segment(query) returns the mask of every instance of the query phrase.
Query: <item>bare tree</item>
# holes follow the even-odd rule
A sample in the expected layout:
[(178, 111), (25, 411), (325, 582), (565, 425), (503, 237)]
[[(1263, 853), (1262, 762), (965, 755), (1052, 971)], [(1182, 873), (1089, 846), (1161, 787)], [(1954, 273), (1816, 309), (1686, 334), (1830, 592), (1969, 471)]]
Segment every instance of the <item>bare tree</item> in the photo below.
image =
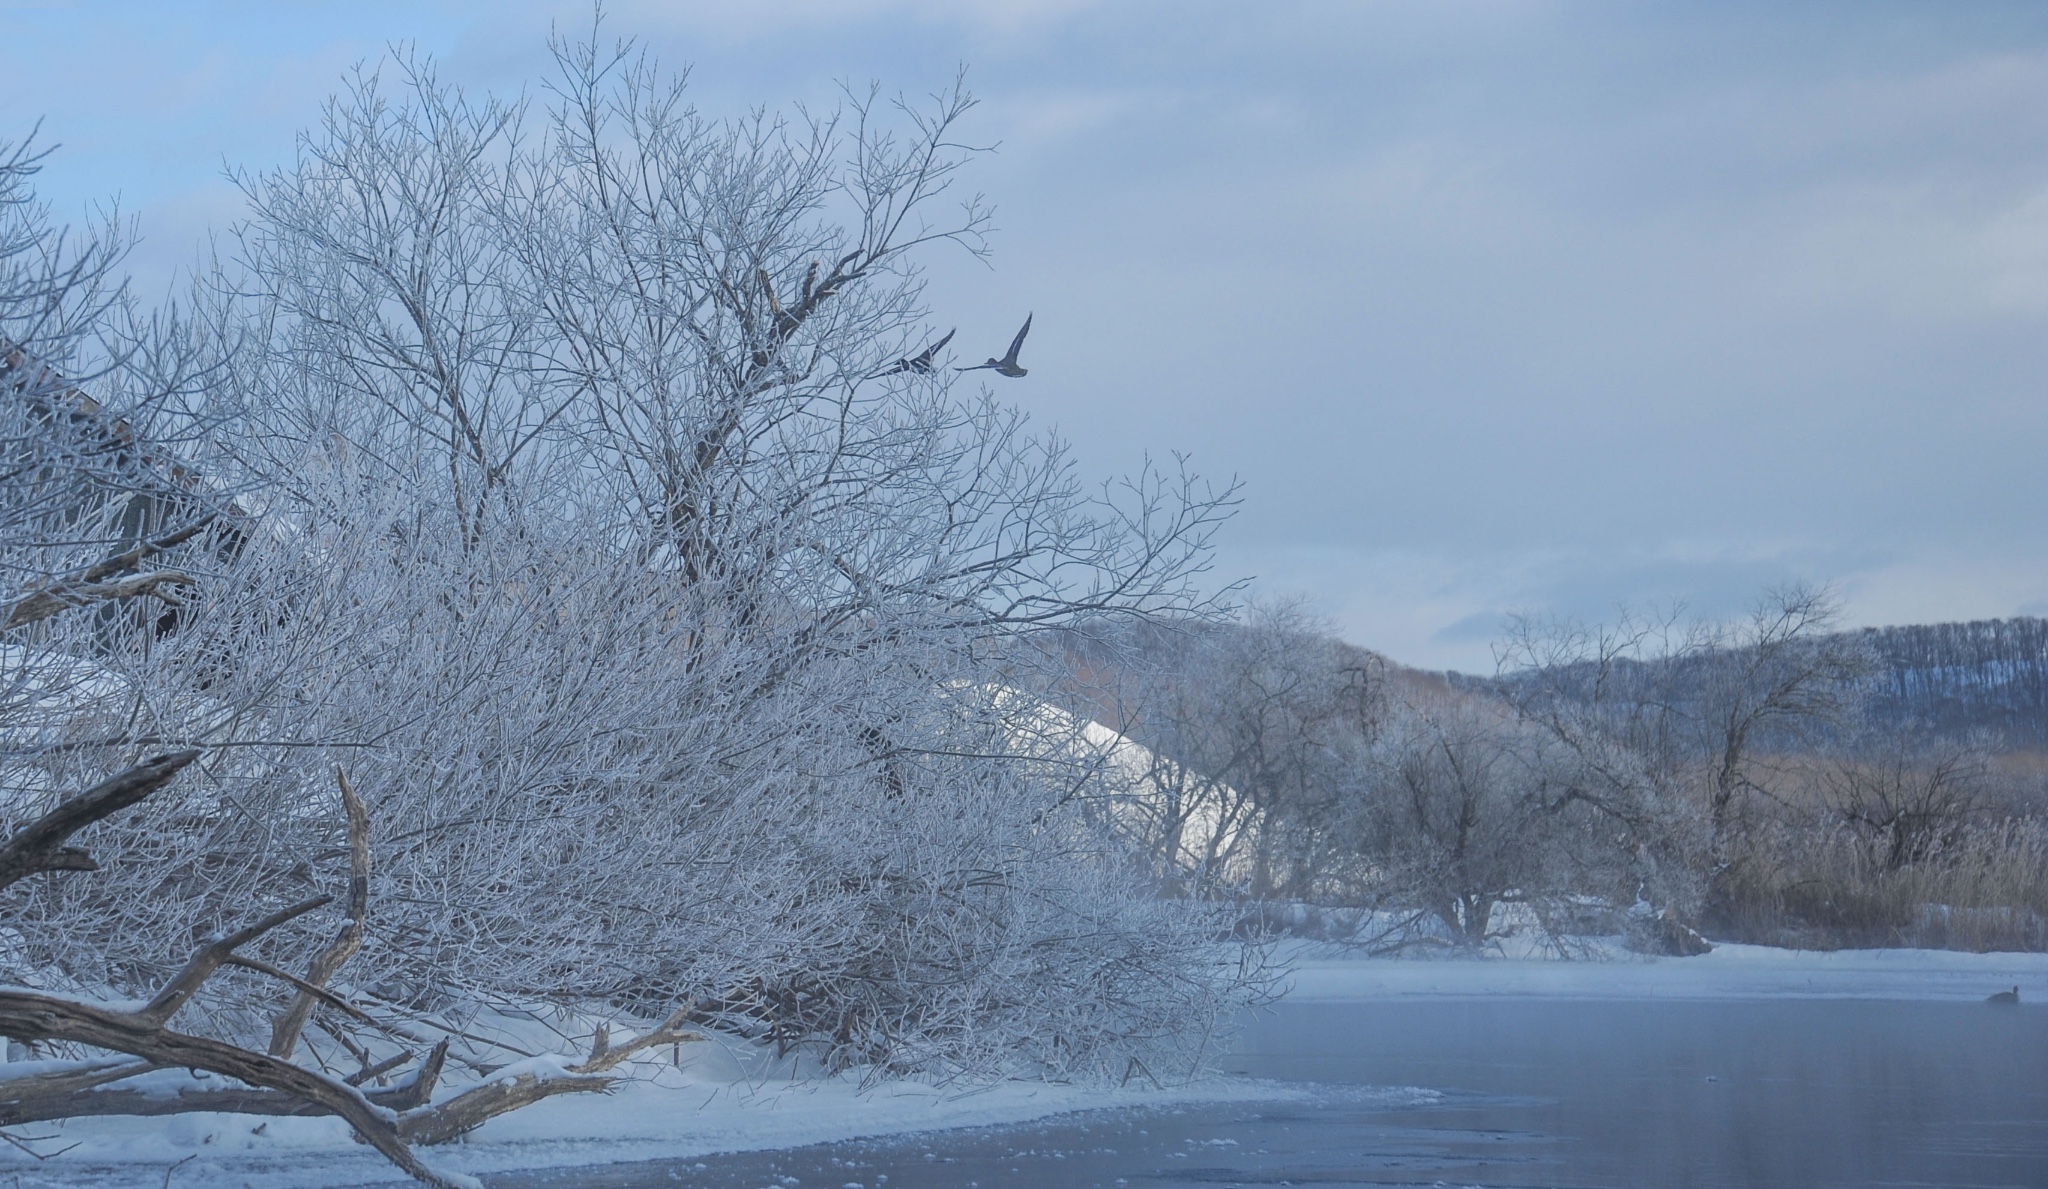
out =
[(1370, 794), (1360, 807), (1363, 849), (1378, 860), (1382, 902), (1423, 906), (1452, 945), (1475, 949), (1503, 936), (1496, 908), (1506, 903), (1538, 905), (1573, 890), (1564, 861), (1565, 831), (1584, 820), (1568, 802), (1552, 800), (1544, 736), (1521, 723), (1507, 705), (1472, 697), (1455, 697), (1431, 704), (1406, 704), (1372, 754)]
[[(1589, 628), (1567, 623), (1518, 621), (1500, 652), (1504, 688), (1529, 716), (1580, 757), (1585, 783), (1579, 794), (1629, 826), (1644, 858), (1644, 888), (1655, 903), (1687, 917), (1702, 909), (1712, 914), (1754, 840), (1760, 805), (1779, 800), (1777, 758), (1841, 724), (1856, 702), (1869, 662), (1855, 638), (1833, 631), (1838, 612), (1828, 591), (1795, 585), (1766, 592), (1746, 619), (1730, 625), (1623, 616), (1615, 626)], [(1705, 873), (1704, 889), (1685, 872)]]
[(1956, 845), (1984, 801), (1988, 774), (1987, 757), (1974, 749), (1945, 745), (1922, 755), (1896, 741), (1870, 757), (1843, 756), (1830, 765), (1821, 778), (1828, 808), (1867, 839), (1882, 871), (1892, 872), (1938, 855)]
[[(1112, 663), (1074, 683), (1089, 712), (1145, 747), (1135, 801), (1119, 812), (1155, 878), (1181, 894), (1284, 899), (1313, 896), (1346, 860), (1331, 827), (1379, 723), (1384, 697), (1384, 663), (1372, 654), (1345, 646), (1295, 602), (1259, 602), (1236, 624), (1143, 625), (1081, 646), (1109, 649)], [(1068, 664), (1089, 668), (1077, 653)]]
[[(180, 1019), (279, 1078), (320, 1077), (258, 1107), (180, 1095), (174, 1109), (357, 1109), (320, 1087), (447, 1041), (409, 1084), (431, 1090), (442, 1069), (491, 1071), (507, 1058), (465, 1025), (480, 1013), (557, 1009), (657, 1021), (656, 1038), (693, 1021), (880, 1073), (1109, 1075), (1199, 1061), (1212, 1031), (1262, 985), (1255, 952), (1218, 950), (1225, 911), (1156, 897), (1084, 806), (1123, 793), (1123, 775), (1049, 739), (1040, 706), (1056, 680), (1031, 637), (1075, 621), (1207, 613), (1207, 538), (1233, 503), (1185, 473), (1152, 472), (1096, 492), (1080, 483), (1060, 444), (944, 372), (880, 374), (922, 330), (917, 254), (947, 241), (979, 250), (980, 206), (938, 225), (922, 221), (966, 156), (951, 131), (970, 104), (957, 88), (923, 108), (854, 96), (834, 118), (716, 124), (695, 116), (651, 62), (567, 45), (544, 132), (525, 133), (522, 108), (463, 98), (415, 59), (356, 79), (290, 168), (243, 178), (253, 213), (199, 299), (210, 407), (225, 415), (186, 491), (236, 493), (231, 529), (125, 545), (126, 568), (29, 588), (10, 602), (46, 663), (9, 711), (6, 777), (26, 822), (114, 748), (198, 748), (205, 758), (96, 841), (92, 880), (25, 880), (10, 891), (10, 980), (76, 1004), (181, 986)], [(400, 1110), (394, 1143), (436, 1142), (547, 1094), (604, 1087), (614, 1052), (601, 1040), (566, 1072), (487, 1078)], [(195, 926), (233, 937), (254, 917), (267, 955), (187, 979), (176, 959)], [(180, 601), (172, 624), (83, 613), (82, 608), (170, 595)], [(346, 888), (329, 929), (285, 930), (311, 890)], [(76, 1110), (156, 1112), (150, 1096), (96, 1083)], [(109, 586), (182, 545), (199, 561), (149, 585)], [(330, 778), (340, 766), (362, 806), (336, 813)], [(109, 1034), (72, 1030), (32, 1038), (104, 1048)]]

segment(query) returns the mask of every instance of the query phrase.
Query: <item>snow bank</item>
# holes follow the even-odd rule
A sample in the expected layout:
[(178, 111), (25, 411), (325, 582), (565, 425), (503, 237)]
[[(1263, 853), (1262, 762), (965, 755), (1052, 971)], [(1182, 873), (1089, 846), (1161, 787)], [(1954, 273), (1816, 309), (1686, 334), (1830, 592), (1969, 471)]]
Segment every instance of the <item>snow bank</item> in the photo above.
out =
[(2048, 954), (1989, 953), (1904, 949), (1815, 952), (1721, 943), (1709, 954), (1683, 958), (1643, 957), (1610, 945), (1597, 948), (1597, 960), (1364, 958), (1336, 955), (1326, 946), (1297, 953), (1288, 1002), (1346, 1002), (1424, 997), (1481, 998), (1495, 996), (1624, 1000), (1664, 999), (1831, 998), (1933, 1001), (1980, 1001), (1991, 993), (2019, 986), (2022, 1002), (2048, 1002)]
[[(969, 1090), (898, 1081), (864, 1089), (854, 1077), (818, 1078), (816, 1070), (744, 1044), (716, 1040), (683, 1047), (680, 1066), (663, 1054), (637, 1062), (637, 1080), (610, 1095), (566, 1095), (493, 1121), (462, 1143), (424, 1151), (438, 1167), (473, 1174), (699, 1156), (958, 1127), (1015, 1123), (1078, 1110), (1293, 1098), (1308, 1089), (1242, 1079), (1214, 1079), (1183, 1087), (1112, 1090), (1014, 1081)], [(1524, 997), (1621, 1000), (1816, 998), (1972, 1001), (2018, 984), (2023, 1003), (2048, 1003), (2048, 955), (1914, 950), (1806, 952), (1727, 944), (1696, 958), (1647, 958), (1605, 945), (1600, 960), (1367, 958), (1304, 944), (1290, 955), (1295, 970), (1286, 1003), (1313, 1003), (1438, 998)], [(197, 1114), (160, 1119), (91, 1119), (32, 1127), (45, 1151), (77, 1145), (42, 1164), (12, 1150), (0, 1151), (0, 1183), (27, 1189), (92, 1186), (159, 1188), (171, 1167), (169, 1185), (279, 1189), (406, 1184), (390, 1166), (353, 1140), (341, 1121)]]
[[(1015, 1123), (1074, 1110), (1294, 1097), (1302, 1091), (1270, 1083), (1214, 1079), (1183, 1087), (1112, 1090), (1014, 1081), (969, 1090), (895, 1081), (864, 1090), (853, 1078), (822, 1078), (762, 1053), (715, 1042), (684, 1047), (681, 1067), (647, 1063), (639, 1080), (609, 1095), (569, 1095), (493, 1120), (462, 1143), (421, 1150), (437, 1168), (473, 1174), (699, 1156), (967, 1126)], [(148, 1189), (169, 1185), (296, 1189), (411, 1183), (353, 1139), (340, 1120), (195, 1114), (162, 1119), (96, 1118), (22, 1129), (51, 1139), (37, 1145), (45, 1151), (78, 1145), (42, 1164), (13, 1151), (0, 1154), (0, 1184), (23, 1189), (83, 1186)]]

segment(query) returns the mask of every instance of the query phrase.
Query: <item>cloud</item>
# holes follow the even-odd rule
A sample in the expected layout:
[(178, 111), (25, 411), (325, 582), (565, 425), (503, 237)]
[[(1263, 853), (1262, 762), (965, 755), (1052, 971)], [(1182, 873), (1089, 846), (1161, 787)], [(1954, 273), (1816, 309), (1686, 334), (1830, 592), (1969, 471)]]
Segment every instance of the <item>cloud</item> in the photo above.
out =
[[(1001, 349), (1025, 310), (1035, 311), (1030, 379), (998, 391), (1070, 435), (1086, 473), (1127, 471), (1147, 452), (1187, 449), (1204, 472), (1244, 477), (1248, 501), (1219, 568), (1315, 595), (1352, 638), (1416, 663), (1489, 668), (1484, 626), (1511, 609), (1602, 616), (1618, 602), (1683, 599), (1705, 614), (1736, 610), (1764, 584), (1792, 576), (1838, 583), (1863, 622), (2011, 614), (2048, 598), (2035, 557), (2048, 530), (2048, 355), (2048, 10), (2028, 5), (1617, 6), (1594, 4), (822, 0), (770, 5), (636, 1), (615, 7), (610, 25), (676, 65), (695, 60), (698, 102), (715, 115), (796, 99), (831, 103), (836, 79), (878, 78), (915, 93), (945, 83), (962, 61), (986, 103), (964, 132), (1003, 147), (962, 177), (999, 204), (995, 267), (934, 255), (927, 300), (970, 355)], [(352, 5), (97, 5), (24, 13), (0, 106), (52, 112), (51, 138), (68, 142), (45, 178), (61, 211), (119, 191), (149, 236), (137, 264), (164, 275), (236, 209), (218, 165), (279, 162), (348, 61), (414, 38), (466, 86), (514, 91), (545, 72), (547, 24), (582, 28), (583, 3), (362, 0)]]
[[(1016, 36), (1040, 32), (1063, 24), (1077, 14), (1100, 6), (1105, 0), (785, 0), (772, 4), (737, 4), (716, 0), (629, 0), (609, 7), (614, 28), (644, 30), (651, 36), (675, 34), (749, 40), (808, 33), (917, 24), (955, 27), (981, 34)], [(556, 11), (587, 18), (588, 6), (555, 4)]]

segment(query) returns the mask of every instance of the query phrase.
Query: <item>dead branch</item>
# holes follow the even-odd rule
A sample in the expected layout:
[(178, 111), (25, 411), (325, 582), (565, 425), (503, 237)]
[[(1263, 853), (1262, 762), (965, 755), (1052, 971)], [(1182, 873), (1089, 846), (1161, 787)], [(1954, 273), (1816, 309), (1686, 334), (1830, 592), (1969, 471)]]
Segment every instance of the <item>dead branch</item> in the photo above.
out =
[(0, 623), (0, 631), (11, 630), (49, 618), (69, 608), (88, 606), (95, 603), (149, 595), (173, 607), (183, 607), (183, 601), (164, 588), (195, 585), (195, 579), (180, 571), (165, 570), (110, 582), (92, 583), (60, 583), (33, 592), (13, 604), (4, 623)]
[(119, 1088), (26, 1098), (18, 1102), (0, 1103), (0, 1125), (8, 1127), (74, 1118), (119, 1116), (130, 1117), (153, 1117), (198, 1112), (216, 1112), (271, 1116), (321, 1116), (330, 1113), (317, 1105), (290, 1094), (273, 1090), (238, 1087), (210, 1087), (196, 1083), (165, 1094), (161, 1089)]
[(161, 588), (168, 586), (189, 586), (195, 582), (189, 575), (171, 569), (110, 582), (119, 575), (131, 574), (147, 560), (194, 538), (211, 526), (215, 518), (211, 513), (174, 532), (153, 540), (145, 541), (90, 566), (75, 576), (47, 582), (16, 599), (0, 622), (0, 631), (16, 629), (51, 617), (67, 609), (122, 598), (152, 596), (178, 606), (179, 600)]
[(335, 993), (263, 961), (235, 954), (224, 961), (223, 965), (230, 965), (260, 973), (296, 988), (302, 997), (321, 1002), (339, 1010), (362, 1023), (381, 1028), (382, 1022)]
[(447, 1142), (476, 1129), (493, 1118), (558, 1095), (585, 1092), (607, 1092), (613, 1088), (618, 1079), (603, 1075), (589, 1076), (565, 1075), (539, 1070), (502, 1072), (438, 1105), (410, 1111), (398, 1116), (397, 1133), (407, 1143), (428, 1145)]
[(333, 897), (322, 895), (280, 910), (234, 933), (216, 938), (196, 952), (174, 978), (135, 1016), (139, 1019), (160, 1026), (166, 1024), (211, 975), (234, 956), (234, 950), (282, 924), (331, 902)]
[(270, 1055), (282, 1058), (289, 1058), (312, 1012), (320, 988), (361, 948), (368, 911), (368, 887), (371, 864), (368, 814), (365, 805), (353, 789), (343, 769), (336, 767), (335, 774), (346, 817), (351, 869), (347, 920), (331, 944), (311, 961), (298, 995), (287, 1010), (273, 1021)]
[(434, 1046), (426, 1060), (408, 1077), (392, 1087), (371, 1092), (372, 1100), (398, 1111), (410, 1111), (425, 1105), (430, 1101), (445, 1066), (449, 1051), (449, 1042), (444, 1038)]
[[(121, 1012), (32, 992), (0, 990), (0, 1034), (24, 1041), (66, 1041), (126, 1053), (156, 1065), (204, 1070), (236, 1079), (252, 1087), (274, 1091), (345, 1119), (359, 1136), (397, 1166), (424, 1183), (448, 1189), (474, 1189), (475, 1181), (436, 1172), (418, 1159), (400, 1135), (394, 1114), (351, 1086), (290, 1063), (220, 1041), (171, 1031), (158, 1018), (164, 1011)], [(186, 969), (215, 970), (221, 963), (204, 957), (222, 943), (217, 942), (203, 950)], [(175, 1005), (189, 998), (189, 989), (183, 995), (151, 1001)], [(80, 1106), (77, 1096), (69, 1097), (66, 1106)], [(276, 1100), (256, 1100), (259, 1106)]]
[(683, 1029), (682, 1024), (695, 1012), (696, 1004), (692, 1003), (679, 1009), (653, 1030), (618, 1047), (609, 1046), (607, 1029), (601, 1026), (594, 1037), (591, 1056), (580, 1064), (570, 1067), (570, 1073), (579, 1075), (604, 1073), (639, 1052), (665, 1045), (704, 1040), (703, 1034)]
[(31, 1073), (0, 1078), (0, 1104), (71, 1094), (149, 1072), (157, 1067), (148, 1062), (127, 1056), (94, 1057), (69, 1063), (59, 1068), (44, 1068)]
[(347, 1084), (360, 1087), (370, 1080), (383, 1075), (412, 1059), (413, 1054), (402, 1050), (383, 1060), (372, 1063), (368, 1060), (366, 1054), (362, 1055), (363, 1066), (358, 1072), (348, 1075), (343, 1079)]
[[(83, 1117), (156, 1117), (198, 1112), (234, 1113), (273, 1117), (315, 1117), (333, 1114), (325, 1106), (282, 1091), (234, 1086), (206, 1086), (195, 1084), (166, 1094), (161, 1088), (76, 1089), (22, 1097), (15, 1101), (0, 1101), (0, 1127)], [(364, 1099), (373, 1106), (389, 1112), (407, 1111), (421, 1105), (431, 1090), (421, 1079), (409, 1079), (401, 1085), (361, 1092)], [(104, 1079), (128, 1078), (160, 1068), (139, 1060), (127, 1071), (109, 1070)], [(410, 1058), (402, 1053), (395, 1064)]]
[(146, 759), (61, 804), (17, 832), (0, 850), (0, 889), (32, 874), (48, 871), (90, 871), (98, 868), (85, 850), (61, 845), (79, 830), (139, 802), (167, 784), (181, 770), (199, 756), (199, 750), (192, 749)]
[[(500, 1073), (438, 1105), (409, 1110), (399, 1117), (399, 1134), (410, 1143), (431, 1145), (446, 1142), (473, 1130), (497, 1116), (561, 1094), (610, 1091), (620, 1080), (607, 1073), (632, 1055), (664, 1045), (703, 1040), (703, 1035), (680, 1027), (694, 1010), (694, 1004), (681, 1008), (649, 1032), (615, 1047), (609, 1045), (608, 1030), (601, 1025), (593, 1039), (591, 1057), (558, 1073), (538, 1068)], [(445, 1040), (424, 1068), (438, 1070), (438, 1058), (445, 1056)]]
[[(59, 1070), (46, 1070), (17, 1078), (0, 1080), (0, 1127), (77, 1117), (160, 1116), (196, 1112), (218, 1112), (278, 1116), (320, 1116), (332, 1113), (322, 1105), (276, 1090), (237, 1087), (182, 1087), (174, 1093), (132, 1088), (101, 1090), (95, 1088), (163, 1068), (149, 1061), (124, 1056), (88, 1059)], [(428, 1103), (448, 1057), (444, 1039), (415, 1071), (396, 1085), (362, 1092), (369, 1104), (390, 1112), (410, 1111)], [(343, 1081), (354, 1087), (411, 1059), (411, 1054), (402, 1052)]]

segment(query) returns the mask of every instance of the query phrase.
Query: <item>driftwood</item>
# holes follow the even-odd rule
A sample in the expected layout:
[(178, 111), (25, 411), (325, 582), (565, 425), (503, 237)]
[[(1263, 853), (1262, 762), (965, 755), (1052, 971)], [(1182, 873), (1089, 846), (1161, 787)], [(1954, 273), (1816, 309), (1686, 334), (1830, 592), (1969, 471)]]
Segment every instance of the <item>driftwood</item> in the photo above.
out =
[[(25, 1042), (60, 1041), (108, 1050), (120, 1056), (91, 1058), (0, 1080), (0, 1126), (105, 1115), (151, 1116), (203, 1111), (275, 1116), (333, 1115), (345, 1119), (363, 1140), (415, 1178), (435, 1186), (471, 1186), (471, 1179), (434, 1172), (412, 1152), (412, 1145), (448, 1142), (503, 1114), (561, 1094), (610, 1091), (619, 1080), (609, 1072), (641, 1051), (704, 1038), (684, 1027), (695, 1006), (681, 1008), (648, 1032), (614, 1047), (605, 1028), (597, 1029), (588, 1058), (567, 1066), (539, 1059), (495, 1074), (437, 1104), (431, 1101), (449, 1055), (449, 1040), (442, 1039), (414, 1071), (392, 1086), (364, 1091), (357, 1086), (410, 1060), (404, 1053), (373, 1065), (362, 1052), (363, 1070), (349, 1079), (335, 1079), (287, 1060), (318, 1003), (375, 1025), (379, 1022), (325, 986), (361, 946), (367, 913), (370, 864), (367, 811), (343, 772), (336, 771), (348, 828), (351, 868), (347, 922), (301, 978), (238, 949), (333, 900), (326, 895), (299, 902), (201, 946), (160, 990), (142, 1007), (126, 1011), (23, 990), (0, 990), (0, 1034)], [(189, 751), (151, 758), (60, 804), (0, 847), (0, 889), (34, 872), (95, 870), (87, 852), (63, 845), (74, 833), (160, 790), (200, 753)], [(280, 981), (299, 993), (273, 1023), (270, 1053), (171, 1030), (171, 1021), (224, 965), (245, 968)], [(119, 1086), (114, 1084), (161, 1070), (181, 1068), (218, 1074), (242, 1085)]]
[[(367, 1143), (417, 1180), (447, 1189), (474, 1189), (474, 1179), (438, 1173), (419, 1160), (398, 1133), (396, 1108), (379, 1104), (355, 1087), (270, 1055), (170, 1029), (171, 1019), (222, 965), (235, 964), (267, 971), (267, 965), (235, 954), (239, 947), (333, 900), (323, 895), (273, 913), (254, 924), (204, 944), (145, 1006), (129, 1012), (25, 990), (0, 989), (0, 1034), (24, 1042), (60, 1041), (108, 1050), (128, 1059), (86, 1061), (0, 1085), (0, 1100), (20, 1121), (109, 1112), (124, 1104), (149, 1106), (134, 1091), (93, 1088), (159, 1068), (184, 1068), (220, 1074), (277, 1097), (236, 1101), (240, 1105), (281, 1106), (288, 1101), (316, 1113), (338, 1115)], [(136, 803), (163, 787), (199, 754), (191, 751), (150, 758), (62, 803), (16, 832), (0, 850), (0, 889), (38, 872), (95, 870), (96, 865), (85, 850), (63, 845), (79, 830)], [(404, 1096), (404, 1106), (421, 1104), (432, 1091), (431, 1083)]]

